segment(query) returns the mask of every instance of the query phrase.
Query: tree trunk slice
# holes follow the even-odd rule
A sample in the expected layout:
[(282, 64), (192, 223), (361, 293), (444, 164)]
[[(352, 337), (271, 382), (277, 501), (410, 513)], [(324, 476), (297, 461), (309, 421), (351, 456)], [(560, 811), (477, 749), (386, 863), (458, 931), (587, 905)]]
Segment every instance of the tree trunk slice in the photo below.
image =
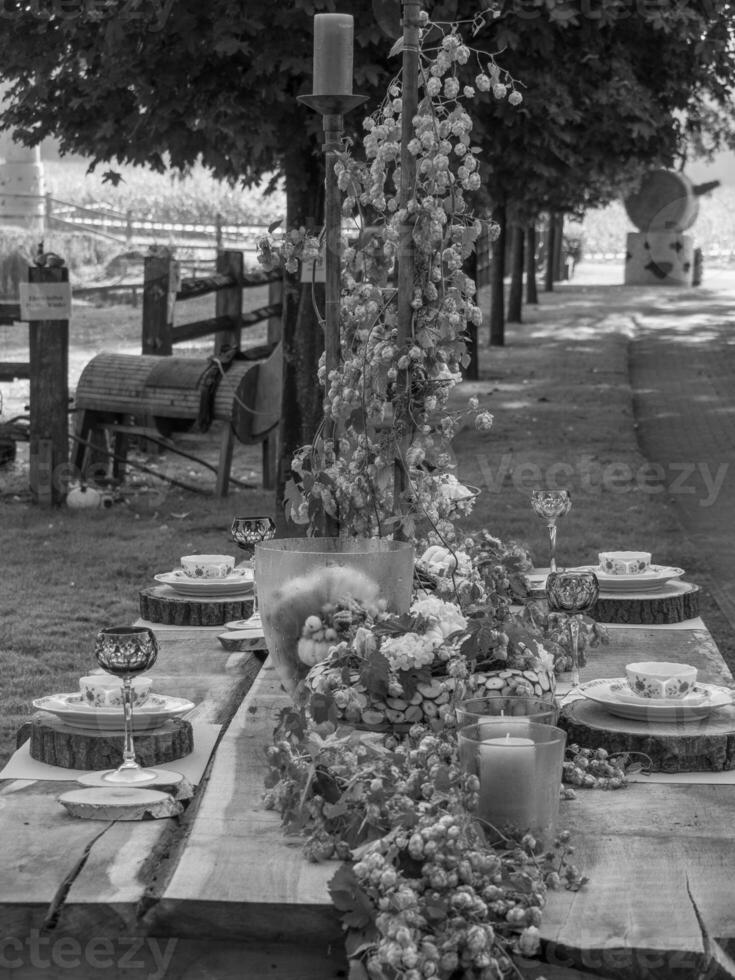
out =
[[(45, 712), (40, 712), (19, 731), (17, 740), (19, 745), (30, 737), (30, 755), (35, 760), (62, 768), (95, 771), (117, 768), (122, 762), (123, 733), (103, 732), (78, 729), (65, 725), (60, 719)], [(155, 766), (174, 761), (190, 754), (193, 750), (193, 730), (190, 722), (182, 719), (169, 719), (160, 728), (136, 734), (134, 740), (137, 761), (144, 766)]]
[(111, 787), (113, 788), (88, 788), (70, 791), (56, 798), (72, 816), (85, 819), (109, 821), (137, 821), (145, 819), (157, 819), (178, 816), (183, 812), (183, 807), (168, 794), (143, 788)]
[(635, 597), (627, 596), (616, 597), (608, 593), (599, 598), (589, 614), (596, 621), (609, 624), (664, 625), (682, 622), (699, 616), (699, 587), (689, 583), (682, 583), (683, 589), (672, 590), (670, 595), (657, 595), (647, 596), (643, 594)]
[(735, 769), (735, 709), (729, 706), (718, 710), (706, 719), (689, 722), (646, 722), (615, 717), (607, 712), (603, 706), (586, 699), (579, 699), (563, 707), (559, 724), (567, 733), (567, 745), (575, 743), (584, 748), (603, 748), (612, 754), (633, 752), (642, 753), (650, 758), (652, 772), (715, 772)]
[(178, 595), (167, 586), (158, 585), (141, 590), (139, 594), (140, 617), (148, 622), (186, 627), (211, 627), (224, 625), (228, 621), (248, 618), (252, 612), (253, 596), (228, 599), (195, 598)]

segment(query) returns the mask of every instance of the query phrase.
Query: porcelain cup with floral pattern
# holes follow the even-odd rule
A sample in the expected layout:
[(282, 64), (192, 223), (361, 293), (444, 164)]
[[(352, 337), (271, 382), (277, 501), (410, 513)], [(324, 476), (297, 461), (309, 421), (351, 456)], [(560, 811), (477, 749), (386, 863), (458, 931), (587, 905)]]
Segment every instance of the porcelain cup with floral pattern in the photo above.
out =
[[(81, 677), (79, 683), (80, 692), (84, 703), (91, 707), (102, 708), (123, 707), (123, 689), (122, 680), (101, 672)], [(148, 698), (152, 685), (152, 679), (143, 677), (137, 677), (132, 679), (132, 701), (134, 706), (142, 705)]]
[(664, 662), (639, 662), (626, 665), (626, 674), (630, 688), (636, 694), (644, 698), (653, 699), (680, 700), (693, 691), (697, 678), (697, 668), (687, 664)]
[(180, 562), (184, 573), (191, 578), (205, 579), (226, 578), (233, 571), (235, 564), (235, 558), (225, 555), (191, 555), (181, 557)]
[(600, 570), (609, 575), (630, 575), (646, 573), (649, 569), (651, 564), (651, 554), (640, 551), (611, 551), (598, 554)]

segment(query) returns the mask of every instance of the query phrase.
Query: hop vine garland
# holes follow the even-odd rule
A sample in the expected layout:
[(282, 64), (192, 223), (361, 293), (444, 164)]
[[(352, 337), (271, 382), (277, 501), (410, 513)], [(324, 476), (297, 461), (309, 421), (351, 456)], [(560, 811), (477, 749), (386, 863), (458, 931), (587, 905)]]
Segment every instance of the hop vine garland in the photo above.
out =
[[(464, 411), (450, 410), (449, 397), (468, 361), (467, 326), (480, 326), (483, 315), (475, 300), (475, 282), (462, 270), (484, 229), (492, 239), (499, 229), (474, 215), (466, 197), (480, 188), (478, 147), (472, 144), (472, 120), (466, 106), (483, 91), (517, 105), (523, 100), (515, 81), (495, 63), (494, 56), (474, 50), (462, 39), (465, 31), (479, 32), (489, 15), (479, 13), (473, 20), (450, 24), (434, 23), (423, 12), (420, 48), (419, 103), (408, 148), (415, 159), (416, 179), (405, 209), (400, 202), (403, 97), (400, 75), (392, 81), (382, 105), (364, 120), (363, 160), (358, 160), (347, 147), (339, 156), (335, 168), (343, 194), (343, 218), (352, 230), (344, 242), (340, 323), (341, 365), (327, 377), (323, 358), (318, 378), (325, 389), (324, 423), (338, 422), (337, 443), (320, 435), (296, 454), (291, 467), (302, 496), (292, 503), (290, 515), (295, 522), (318, 528), (325, 514), (338, 519), (343, 533), (360, 536), (388, 536), (400, 531), (405, 539), (429, 536), (446, 543), (455, 540), (454, 518), (471, 510), (472, 498), (459, 501), (446, 487), (453, 468), (450, 444), (459, 422), (469, 413), (479, 431), (489, 430), (494, 419), (471, 398)], [(319, 239), (303, 228), (276, 236), (272, 233), (259, 243), (259, 258), (267, 269), (281, 264), (291, 272), (318, 256)], [(409, 223), (414, 249), (413, 315), (407, 340), (399, 343), (397, 290), (393, 282), (402, 228)], [(406, 490), (397, 498), (393, 480), (397, 460), (408, 476)], [(399, 385), (400, 374), (409, 380)]]

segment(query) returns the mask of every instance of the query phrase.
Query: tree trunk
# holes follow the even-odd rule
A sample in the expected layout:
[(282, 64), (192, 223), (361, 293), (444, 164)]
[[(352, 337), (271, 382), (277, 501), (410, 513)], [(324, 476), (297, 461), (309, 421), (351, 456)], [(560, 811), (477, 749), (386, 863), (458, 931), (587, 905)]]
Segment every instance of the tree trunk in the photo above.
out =
[(522, 225), (516, 223), (512, 230), (511, 259), (511, 280), (509, 293), (507, 321), (518, 323), (522, 322), (523, 280), (524, 264), (524, 230)]
[(555, 232), (554, 237), (553, 270), (554, 282), (560, 281), (566, 278), (564, 268), (564, 254), (563, 239), (564, 217), (563, 213), (556, 213), (554, 217)]
[(526, 304), (538, 304), (538, 296), (536, 276), (537, 272), (536, 263), (536, 228), (533, 223), (526, 228), (526, 248), (525, 253), (526, 275)]
[[(477, 325), (468, 321), (466, 328), (467, 342), (467, 347), (470, 360), (463, 372), (464, 380), (479, 380), (479, 372), (478, 331)], [(477, 285), (478, 277), (478, 255), (476, 249), (465, 262), (465, 272)]]
[(497, 239), (493, 242), (492, 255), (491, 278), (490, 342), (490, 346), (503, 346), (505, 321), (504, 310), (504, 292), (505, 258), (507, 234), (505, 204), (495, 206), (493, 213), (493, 220), (500, 226), (500, 233)]
[[(276, 492), (276, 521), (282, 522), (285, 484), (290, 475), (291, 461), (296, 450), (311, 442), (323, 418), (323, 391), (316, 383), (319, 359), (324, 347), (324, 333), (313, 306), (311, 284), (301, 284), (298, 275), (285, 275), (283, 299), (283, 389), (280, 431), (279, 468)], [(285, 157), (287, 207), (286, 228), (304, 225), (309, 229), (321, 226), (324, 206), (324, 174), (322, 161), (316, 140), (309, 147), (295, 140)], [(322, 317), (324, 312), (324, 284), (314, 284), (314, 295)]]
[(557, 250), (556, 241), (557, 226), (554, 213), (548, 216), (548, 222), (546, 234), (546, 247), (544, 285), (544, 290), (547, 292), (553, 291), (553, 284), (555, 280), (555, 274), (554, 258)]

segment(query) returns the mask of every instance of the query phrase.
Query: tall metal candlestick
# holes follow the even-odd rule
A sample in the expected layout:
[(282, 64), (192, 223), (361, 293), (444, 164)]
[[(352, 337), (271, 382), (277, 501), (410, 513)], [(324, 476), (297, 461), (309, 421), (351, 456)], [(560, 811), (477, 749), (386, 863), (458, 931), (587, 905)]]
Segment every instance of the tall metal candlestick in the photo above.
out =
[[(325, 158), (325, 215), (324, 219), (325, 245), (325, 343), (326, 391), (328, 391), (330, 373), (339, 367), (341, 359), (340, 343), (341, 247), (341, 200), (335, 171), (336, 155), (343, 149), (344, 114), (366, 101), (366, 96), (341, 94), (318, 94), (298, 97), (298, 100), (321, 114), (323, 120), (324, 142), (322, 147)], [(324, 533), (332, 537), (339, 533), (338, 523), (327, 516)], [(324, 439), (335, 439), (335, 424), (333, 419), (325, 426)]]
[[(400, 206), (404, 211), (414, 192), (416, 177), (416, 160), (407, 147), (414, 136), (413, 120), (418, 108), (418, 86), (420, 23), (419, 16), (421, 8), (420, 0), (402, 0), (403, 26), (401, 169), (399, 195)], [(405, 344), (412, 332), (414, 280), (414, 255), (413, 232), (414, 219), (407, 214), (402, 223), (400, 232), (397, 281), (398, 293), (398, 345)], [(395, 420), (404, 430), (400, 455), (405, 459), (411, 426), (408, 408), (409, 380), (408, 371), (400, 371), (397, 385), (406, 409)], [(408, 487), (408, 475), (402, 460), (398, 459), (395, 464), (394, 479), (394, 495), (397, 510), (399, 500)], [(398, 531), (397, 538), (403, 536)]]
[(337, 153), (343, 149), (344, 115), (365, 101), (367, 97), (358, 95), (319, 95), (298, 96), (298, 100), (319, 113), (323, 120), (324, 142), (322, 147), (325, 158), (325, 219), (324, 223), (325, 239), (325, 347), (327, 379), (330, 372), (338, 367), (340, 362), (340, 332), (339, 328), (341, 281), (341, 203), (335, 168)]

